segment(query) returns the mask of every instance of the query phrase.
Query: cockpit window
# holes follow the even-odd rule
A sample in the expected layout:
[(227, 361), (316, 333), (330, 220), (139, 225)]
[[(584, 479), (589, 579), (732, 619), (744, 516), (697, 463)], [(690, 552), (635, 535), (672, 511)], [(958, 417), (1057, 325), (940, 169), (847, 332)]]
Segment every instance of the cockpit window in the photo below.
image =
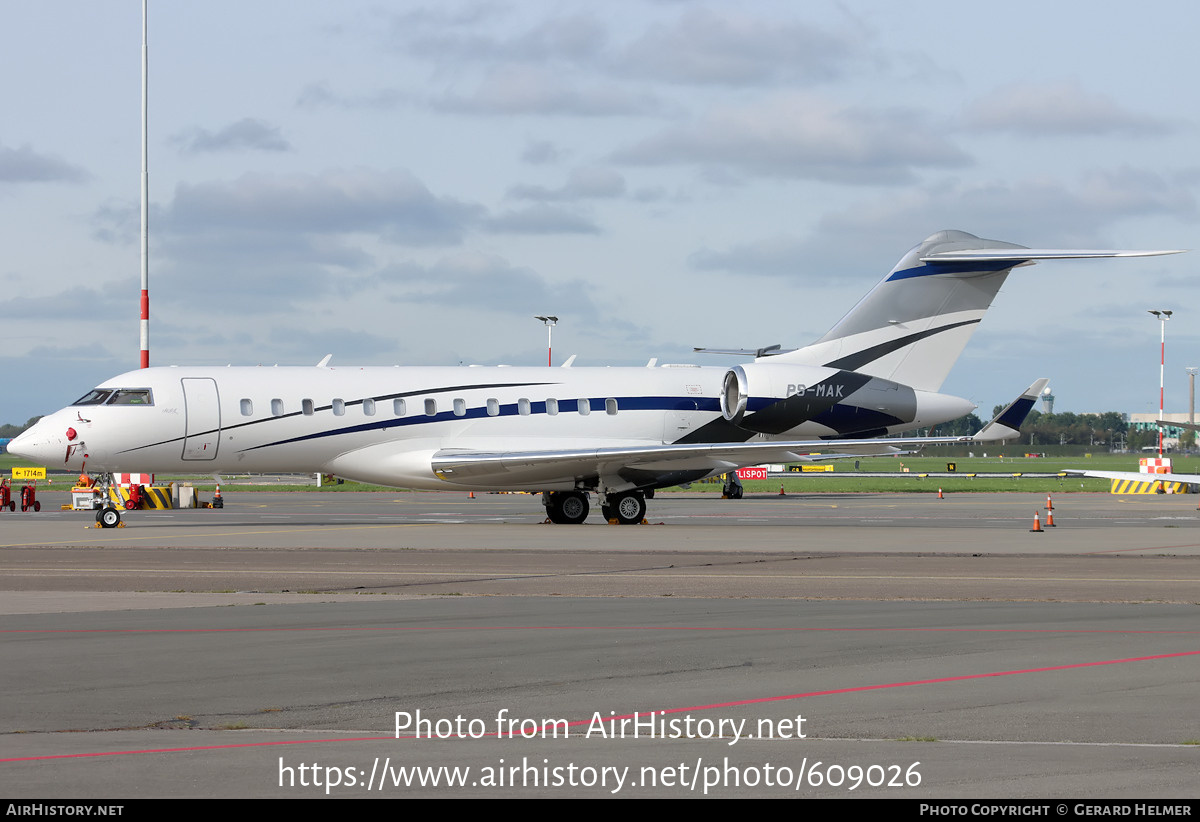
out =
[(93, 389), (72, 404), (78, 406), (87, 405), (97, 405), (102, 404), (110, 397), (113, 392), (111, 389)]
[(113, 392), (113, 396), (104, 404), (111, 405), (139, 405), (148, 406), (153, 405), (151, 390), (147, 389), (119, 389)]

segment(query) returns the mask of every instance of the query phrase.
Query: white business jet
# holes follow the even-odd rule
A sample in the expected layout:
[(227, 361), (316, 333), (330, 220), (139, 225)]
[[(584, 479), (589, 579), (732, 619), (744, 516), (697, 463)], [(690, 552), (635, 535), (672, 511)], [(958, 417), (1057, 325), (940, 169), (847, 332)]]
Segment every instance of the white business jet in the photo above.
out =
[[(953, 420), (976, 408), (966, 399), (936, 393), (1012, 268), (1039, 260), (1157, 255), (1173, 251), (1039, 250), (942, 230), (912, 249), (888, 275), (824, 336), (804, 349), (748, 351), (754, 361), (731, 367), (665, 366), (636, 368), (362, 367), (318, 367), (159, 367), (128, 372), (105, 382), (66, 408), (49, 415), (8, 444), (10, 452), (44, 465), (96, 472), (325, 472), (364, 482), (419, 489), (540, 491), (550, 519), (557, 523), (582, 523), (589, 513), (589, 494), (597, 495), (605, 520), (636, 524), (644, 519), (647, 493), (755, 464), (799, 461), (833, 455), (894, 453), (929, 443), (987, 441), (1013, 437), (1045, 382), (1036, 383), (973, 437), (877, 438)], [(99, 509), (96, 521), (113, 528), (121, 519), (116, 507)]]

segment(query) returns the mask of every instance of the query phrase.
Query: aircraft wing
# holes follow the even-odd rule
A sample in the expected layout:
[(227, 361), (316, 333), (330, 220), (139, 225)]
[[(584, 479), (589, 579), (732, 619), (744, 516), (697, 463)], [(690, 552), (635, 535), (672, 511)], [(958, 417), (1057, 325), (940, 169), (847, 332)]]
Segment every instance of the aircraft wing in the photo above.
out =
[(431, 463), (434, 473), (443, 480), (468, 485), (503, 481), (510, 483), (527, 480), (532, 483), (561, 481), (598, 476), (627, 477), (694, 473), (696, 478), (748, 465), (776, 462), (798, 462), (833, 454), (866, 456), (890, 455), (902, 450), (933, 443), (968, 443), (975, 440), (972, 436), (959, 437), (903, 438), (847, 440), (769, 441), (738, 443), (651, 444), (640, 446), (534, 451), (489, 452), (443, 449), (433, 455)]
[(1200, 475), (1175, 473), (1161, 474), (1156, 474), (1137, 472), (1097, 471), (1077, 469), (1066, 469), (1061, 472), (1069, 476), (1143, 482), (1154, 482), (1158, 481), (1200, 484)]
[(931, 444), (990, 442), (1014, 437), (1034, 401), (1048, 380), (1038, 380), (973, 436), (852, 439), (632, 445), (600, 448), (528, 451), (473, 451), (465, 449), (441, 449), (432, 456), (431, 470), (444, 481), (466, 485), (528, 482), (532, 484), (565, 482), (594, 477), (620, 478), (634, 485), (649, 485), (671, 478), (689, 476), (691, 480), (749, 465), (817, 460), (831, 456), (882, 456)]

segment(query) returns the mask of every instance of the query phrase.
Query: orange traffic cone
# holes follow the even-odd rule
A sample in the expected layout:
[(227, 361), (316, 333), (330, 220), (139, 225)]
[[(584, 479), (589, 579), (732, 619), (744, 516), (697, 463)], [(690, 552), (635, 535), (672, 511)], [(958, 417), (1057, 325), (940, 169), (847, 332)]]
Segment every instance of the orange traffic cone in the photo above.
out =
[(1050, 495), (1048, 492), (1046, 500), (1045, 509), (1049, 511), (1053, 510), (1052, 500)]
[(944, 499), (943, 490), (943, 489), (939, 487), (938, 494), (938, 499)]
[(213, 508), (223, 508), (223, 500), (222, 498), (219, 484), (216, 484), (214, 496), (210, 506)]
[(473, 491), (469, 491), (468, 499), (475, 499), (475, 496)]
[(786, 496), (784, 489), (784, 485), (782, 484), (781, 484), (778, 496)]
[(1046, 524), (1046, 528), (1052, 527), (1056, 527), (1053, 518), (1053, 512), (1052, 510), (1048, 512)]
[(1044, 533), (1040, 523), (1039, 513), (1035, 511), (1033, 526), (1030, 530), (1031, 533)]

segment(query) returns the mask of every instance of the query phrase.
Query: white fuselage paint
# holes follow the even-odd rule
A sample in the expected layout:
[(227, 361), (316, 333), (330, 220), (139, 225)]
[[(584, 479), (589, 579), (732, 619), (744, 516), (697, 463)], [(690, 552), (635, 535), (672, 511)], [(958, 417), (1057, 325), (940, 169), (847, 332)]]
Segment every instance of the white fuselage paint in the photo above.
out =
[[(352, 479), (393, 486), (426, 489), (464, 488), (462, 481), (451, 484), (431, 470), (432, 455), (445, 450), (519, 452), (654, 445), (675, 442), (722, 418), (719, 399), (726, 367), (667, 366), (652, 368), (398, 367), (159, 367), (128, 372), (103, 383), (98, 389), (151, 389), (153, 405), (73, 405), (49, 415), (9, 444), (11, 451), (54, 468), (95, 472), (175, 472), (205, 474), (240, 472), (326, 472)], [(957, 418), (973, 409), (969, 401), (917, 391), (917, 418), (894, 428), (907, 430)], [(817, 438), (838, 433), (827, 427), (808, 421), (780, 435), (744, 434), (743, 440)], [(521, 490), (568, 490), (578, 486), (575, 479), (562, 478), (528, 489), (528, 477), (515, 486)], [(812, 386), (836, 371), (814, 367), (797, 377)], [(478, 491), (512, 487), (492, 479), (478, 483)], [(557, 401), (557, 413), (548, 413), (549, 401)], [(579, 413), (580, 400), (587, 402), (588, 414)], [(712, 474), (729, 469), (713, 464)]]

